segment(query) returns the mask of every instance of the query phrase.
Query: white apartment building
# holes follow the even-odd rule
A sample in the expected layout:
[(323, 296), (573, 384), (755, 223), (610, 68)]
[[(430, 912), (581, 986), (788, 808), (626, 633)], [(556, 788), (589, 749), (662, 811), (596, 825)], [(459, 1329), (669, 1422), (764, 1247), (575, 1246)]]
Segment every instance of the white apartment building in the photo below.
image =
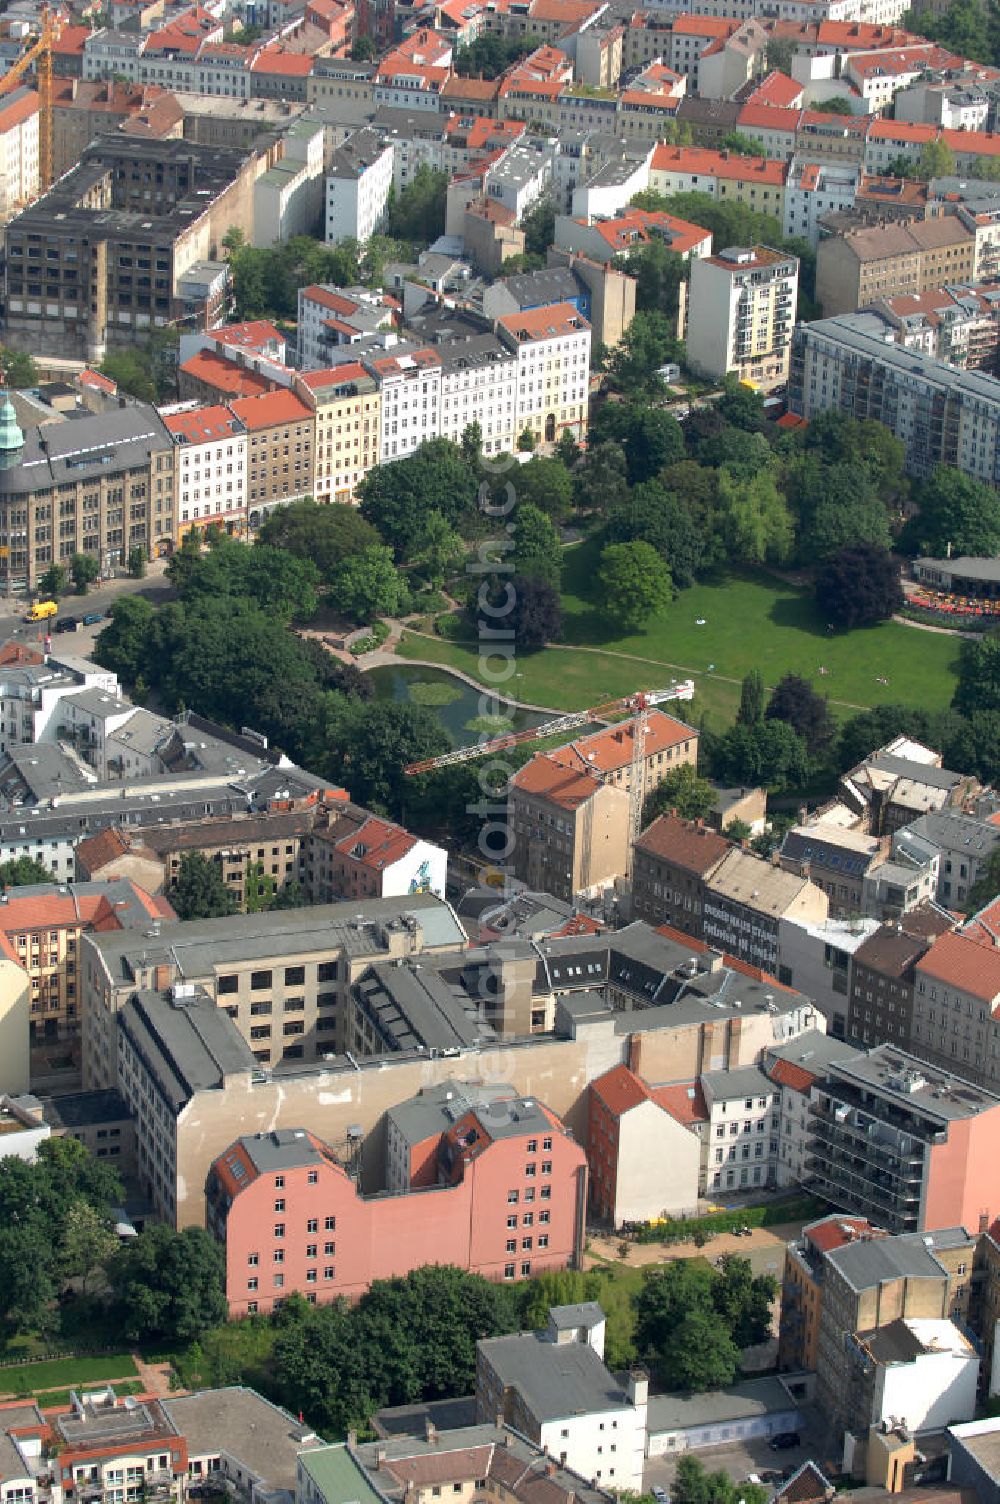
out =
[(326, 243), (334, 244), (345, 238), (352, 238), (363, 244), (380, 228), (387, 211), (393, 180), (393, 148), (372, 128), (364, 128), (349, 138), (334, 154), (326, 180)]
[(362, 288), (339, 289), (331, 285), (313, 284), (299, 288), (297, 318), (297, 355), (299, 367), (304, 370), (322, 369), (330, 363), (331, 350), (355, 343), (392, 322), (392, 310), (384, 301), (381, 293)]
[(381, 394), (379, 461), (383, 463), (412, 454), (424, 441), (438, 436), (440, 432), (442, 365), (438, 350), (401, 344), (386, 355), (369, 359), (366, 363), (376, 376)]
[(591, 327), (571, 304), (563, 303), (503, 316), (496, 323), (497, 336), (517, 354), (517, 435), (528, 427), (538, 442), (552, 444), (567, 429), (579, 439), (585, 435), (588, 418)]
[(785, 187), (783, 232), (785, 236), (806, 239), (815, 249), (819, 240), (819, 218), (826, 214), (852, 209), (861, 180), (860, 165), (848, 163), (818, 163), (792, 158)]
[(265, 248), (299, 235), (310, 235), (318, 232), (323, 219), (324, 203), (324, 128), (323, 123), (301, 119), (293, 124), (283, 136), (283, 157), (256, 180), (254, 187), (254, 245)]
[(709, 1120), (703, 1143), (706, 1156), (706, 1185), (708, 1194), (775, 1186), (778, 1157), (779, 1112), (776, 1086), (756, 1065), (731, 1070), (712, 1071), (702, 1075), (701, 1084)]
[(440, 436), (459, 444), (465, 428), (476, 421), (481, 428), (483, 451), (488, 454), (514, 451), (519, 430), (517, 426), (517, 356), (492, 333), (447, 342), (436, 347), (442, 364), (441, 387)]
[(0, 222), (4, 222), (39, 194), (39, 117), (37, 92), (27, 88), (18, 88), (4, 101), (0, 110)]
[(176, 467), (178, 532), (182, 535), (192, 526), (217, 525), (236, 535), (244, 533), (247, 523), (247, 435), (243, 424), (224, 406), (203, 406), (190, 402), (163, 409), (160, 414), (178, 449)]
[(556, 141), (536, 139), (526, 144), (522, 140), (511, 147), (486, 171), (483, 182), (486, 195), (511, 210), (518, 222), (546, 193), (553, 177), (553, 163), (556, 153)]
[(691, 260), (690, 305), (699, 315), (689, 320), (687, 347), (691, 367), (700, 374), (717, 380), (732, 371), (741, 379), (767, 390), (787, 380), (798, 284), (798, 260), (764, 246), (728, 248), (711, 257)]
[(832, 1061), (848, 1061), (859, 1053), (853, 1047), (814, 1028), (804, 1032), (793, 1040), (774, 1045), (766, 1049), (762, 1065), (775, 1090), (774, 1105), (779, 1119), (778, 1152), (775, 1168), (776, 1186), (781, 1189), (804, 1183), (807, 1177), (807, 1161), (811, 1136), (810, 1101), (813, 1084), (823, 1078), (825, 1067)]

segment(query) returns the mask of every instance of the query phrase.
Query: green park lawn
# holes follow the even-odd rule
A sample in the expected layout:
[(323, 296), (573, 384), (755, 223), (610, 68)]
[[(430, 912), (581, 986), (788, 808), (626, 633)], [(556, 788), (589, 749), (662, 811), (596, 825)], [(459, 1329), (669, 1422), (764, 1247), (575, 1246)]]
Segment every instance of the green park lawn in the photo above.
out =
[[(514, 677), (500, 688), (519, 700), (560, 709), (578, 709), (643, 688), (664, 688), (672, 677), (695, 679), (699, 704), (718, 724), (735, 718), (743, 675), (758, 667), (769, 687), (788, 671), (801, 675), (827, 696), (839, 718), (880, 703), (911, 703), (934, 710), (946, 708), (953, 692), (958, 655), (958, 640), (891, 622), (849, 633), (829, 634), (810, 593), (764, 573), (723, 575), (680, 593), (676, 600), (636, 635), (620, 637), (599, 607), (596, 584), (597, 544), (589, 542), (566, 551), (563, 580), (564, 644), (519, 656)], [(478, 646), (407, 634), (399, 655), (462, 669), (482, 682)]]
[(52, 1359), (0, 1368), (0, 1394), (31, 1394), (98, 1383), (105, 1380), (134, 1378), (137, 1372), (133, 1358), (128, 1352), (70, 1358)]

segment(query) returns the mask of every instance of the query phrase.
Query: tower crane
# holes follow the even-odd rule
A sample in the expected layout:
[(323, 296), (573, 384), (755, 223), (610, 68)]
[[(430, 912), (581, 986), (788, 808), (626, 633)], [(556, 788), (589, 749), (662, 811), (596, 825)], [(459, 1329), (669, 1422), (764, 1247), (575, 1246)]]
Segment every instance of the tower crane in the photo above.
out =
[(632, 850), (640, 832), (645, 789), (645, 740), (648, 733), (648, 714), (650, 709), (672, 700), (687, 701), (694, 697), (694, 681), (689, 679), (681, 682), (674, 681), (669, 688), (651, 691), (639, 691), (633, 695), (602, 703), (578, 712), (568, 713), (519, 732), (511, 732), (469, 746), (457, 748), (440, 756), (412, 763), (405, 768), (405, 773), (411, 776), (462, 763), (525, 743), (571, 732), (590, 722), (625, 713), (629, 717), (633, 734), (629, 780), (629, 803), (626, 877), (631, 876)]
[(38, 39), (28, 47), (0, 80), (0, 96), (10, 92), (33, 66), (39, 100), (39, 186), (43, 192), (52, 182), (53, 156), (52, 97), (52, 50), (60, 29), (51, 8), (44, 6), (41, 13), (41, 30)]

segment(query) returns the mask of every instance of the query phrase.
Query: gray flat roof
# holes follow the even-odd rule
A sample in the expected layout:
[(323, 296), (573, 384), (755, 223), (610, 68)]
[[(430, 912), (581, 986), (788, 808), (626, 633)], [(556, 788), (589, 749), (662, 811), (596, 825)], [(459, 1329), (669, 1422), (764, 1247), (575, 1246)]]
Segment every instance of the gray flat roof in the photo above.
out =
[(749, 1066), (730, 1070), (721, 1070), (709, 1072), (702, 1075), (702, 1081), (713, 1097), (720, 1100), (743, 1096), (772, 1095), (775, 1089), (774, 1083), (757, 1066)]
[(251, 1073), (259, 1069), (257, 1061), (230, 1016), (203, 992), (179, 1002), (157, 992), (136, 992), (119, 1013), (119, 1030), (134, 1043), (156, 1080), (162, 1095), (176, 1113), (197, 1091), (222, 1088), (226, 1076)]
[(591, 1328), (607, 1320), (605, 1313), (597, 1300), (580, 1303), (558, 1306), (550, 1309), (549, 1320), (557, 1330), (572, 1330), (582, 1327)]
[(517, 1389), (529, 1413), (539, 1423), (582, 1414), (606, 1412), (626, 1408), (630, 1402), (592, 1347), (581, 1343), (555, 1344), (537, 1331), (483, 1340), (478, 1345), (504, 1386)]
[(655, 1395), (648, 1398), (647, 1427), (649, 1434), (687, 1429), (702, 1425), (745, 1419), (792, 1411), (798, 1406), (778, 1378), (767, 1377), (740, 1382), (717, 1391), (690, 1396), (672, 1395)]
[(829, 1251), (825, 1256), (853, 1290), (860, 1292), (901, 1277), (943, 1280), (946, 1272), (918, 1236), (914, 1238), (876, 1238), (846, 1243)]
[(259, 1173), (266, 1174), (276, 1170), (320, 1163), (323, 1158), (303, 1129), (276, 1129), (269, 1132), (242, 1136), (240, 1141), (248, 1157)]
[(294, 1493), (297, 1455), (306, 1447), (321, 1444), (309, 1427), (295, 1421), (289, 1413), (247, 1388), (234, 1386), (215, 1390), (205, 1390), (181, 1398), (163, 1400), (162, 1407), (180, 1434), (187, 1439), (189, 1456), (197, 1458), (226, 1452), (250, 1472), (267, 1490)]
[(931, 1066), (893, 1046), (880, 1044), (867, 1053), (860, 1052), (849, 1060), (841, 1059), (831, 1065), (828, 1085), (834, 1093), (840, 1081), (855, 1085), (869, 1094), (885, 1098), (909, 1114), (927, 1119), (929, 1128), (973, 1117), (984, 1111), (1000, 1106), (1000, 1099), (937, 1066)]

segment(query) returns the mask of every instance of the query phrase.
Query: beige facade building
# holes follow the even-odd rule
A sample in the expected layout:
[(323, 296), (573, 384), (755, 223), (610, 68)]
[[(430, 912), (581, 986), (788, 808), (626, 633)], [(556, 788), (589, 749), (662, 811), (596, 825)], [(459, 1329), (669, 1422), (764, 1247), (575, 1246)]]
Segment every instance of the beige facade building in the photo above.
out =
[(726, 954), (740, 959), (776, 977), (779, 963), (778, 926), (781, 918), (807, 923), (823, 923), (829, 916), (829, 895), (807, 879), (784, 871), (750, 853), (734, 847), (705, 881), (701, 937)]
[(296, 379), (296, 390), (315, 415), (314, 497), (319, 502), (353, 503), (356, 488), (368, 471), (378, 463), (381, 405), (380, 389), (372, 376), (360, 363), (347, 363), (327, 370), (311, 371)]
[(316, 426), (315, 413), (293, 391), (276, 390), (256, 396), (240, 398), (229, 404), (230, 410), (244, 427), (247, 437), (247, 502), (249, 527), (255, 529), (274, 506), (284, 504), (312, 494), (314, 477), (314, 442)]
[(798, 287), (798, 260), (764, 246), (728, 248), (713, 256), (692, 259), (689, 305), (698, 315), (689, 318), (687, 348), (692, 367), (701, 374), (716, 380), (732, 372), (745, 382), (767, 389), (787, 380)]
[(626, 791), (598, 780), (592, 773), (572, 769), (552, 755), (538, 754), (515, 775), (508, 790), (507, 821), (511, 865), (515, 875), (531, 888), (568, 900), (579, 894), (594, 893), (608, 886), (626, 871), (629, 830), (629, 800)]
[(825, 316), (854, 312), (875, 301), (904, 294), (920, 295), (949, 284), (976, 282), (976, 235), (955, 215), (905, 224), (886, 224), (820, 239), (817, 256), (816, 295)]
[(0, 939), (0, 1094), (19, 1095), (29, 1090), (30, 982), (27, 972), (18, 959), (16, 949), (4, 937)]

